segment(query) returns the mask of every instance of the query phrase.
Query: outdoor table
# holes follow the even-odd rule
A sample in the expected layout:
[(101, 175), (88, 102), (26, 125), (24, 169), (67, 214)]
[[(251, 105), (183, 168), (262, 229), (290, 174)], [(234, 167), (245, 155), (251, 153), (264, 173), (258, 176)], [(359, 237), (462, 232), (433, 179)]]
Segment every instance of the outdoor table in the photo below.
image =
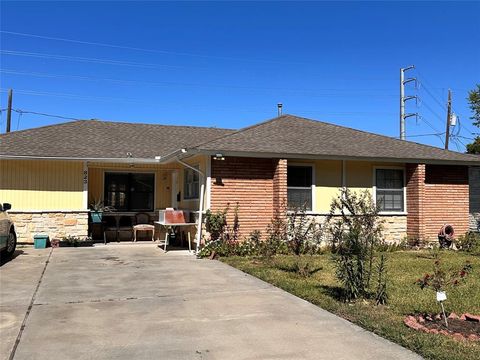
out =
[[(156, 221), (153, 224), (165, 227), (166, 229), (165, 239), (163, 243), (159, 243), (158, 247), (161, 247), (161, 245), (164, 245), (164, 252), (166, 252), (166, 248), (168, 243), (168, 236), (172, 229), (175, 233), (176, 228), (179, 227), (197, 226), (197, 223), (167, 223)], [(189, 250), (190, 253), (191, 251), (191, 239), (190, 232), (187, 232), (187, 238)]]

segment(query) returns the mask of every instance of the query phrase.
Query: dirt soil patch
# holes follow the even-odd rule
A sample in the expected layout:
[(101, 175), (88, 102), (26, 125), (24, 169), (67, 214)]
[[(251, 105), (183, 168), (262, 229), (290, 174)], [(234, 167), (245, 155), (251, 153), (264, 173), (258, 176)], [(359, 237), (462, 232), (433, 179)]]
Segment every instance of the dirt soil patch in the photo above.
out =
[(468, 314), (464, 314), (460, 317), (454, 313), (451, 313), (448, 317), (448, 327), (446, 326), (445, 321), (440, 314), (432, 315), (427, 314), (412, 316), (407, 316), (404, 321), (406, 325), (413, 329), (429, 333), (440, 334), (451, 336), (459, 340), (466, 339), (480, 341), (480, 316)]

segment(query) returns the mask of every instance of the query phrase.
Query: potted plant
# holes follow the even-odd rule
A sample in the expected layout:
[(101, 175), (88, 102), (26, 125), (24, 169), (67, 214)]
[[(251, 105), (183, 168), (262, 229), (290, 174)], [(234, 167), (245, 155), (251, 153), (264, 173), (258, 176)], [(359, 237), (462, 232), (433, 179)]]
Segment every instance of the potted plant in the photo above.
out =
[(90, 212), (91, 222), (94, 223), (101, 223), (102, 221), (103, 216), (103, 212), (110, 211), (114, 211), (114, 208), (110, 206), (105, 206), (103, 201), (99, 199), (100, 200), (94, 200), (90, 205)]

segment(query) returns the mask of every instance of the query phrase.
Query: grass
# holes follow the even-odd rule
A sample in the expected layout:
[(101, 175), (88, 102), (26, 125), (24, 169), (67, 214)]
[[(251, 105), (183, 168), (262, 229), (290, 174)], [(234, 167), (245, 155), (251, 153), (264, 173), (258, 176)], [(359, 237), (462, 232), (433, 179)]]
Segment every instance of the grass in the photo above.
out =
[[(311, 276), (302, 276), (293, 270), (298, 260), (295, 256), (277, 256), (270, 260), (258, 258), (235, 257), (221, 258), (222, 261), (245, 272), (257, 277), (321, 307), (381, 336), (410, 349), (428, 359), (461, 360), (476, 360), (480, 358), (480, 343), (455, 340), (442, 335), (428, 334), (409, 329), (403, 323), (404, 315), (419, 312), (439, 312), (439, 307), (436, 301), (434, 292), (428, 289), (422, 290), (414, 284), (417, 279), (433, 271), (433, 262), (431, 253), (427, 251), (404, 251), (387, 253), (388, 261), (387, 268), (389, 279), (387, 286), (389, 301), (386, 306), (377, 306), (370, 302), (360, 301), (353, 304), (347, 304), (340, 299), (341, 290), (334, 274), (334, 265), (330, 254), (313, 256), (303, 255), (300, 260), (307, 262), (312, 272)], [(465, 283), (447, 293), (449, 299), (445, 302), (446, 312), (480, 314), (480, 257), (458, 252), (441, 252), (441, 259), (444, 266), (460, 269), (467, 259), (473, 264), (473, 271), (467, 278)]]

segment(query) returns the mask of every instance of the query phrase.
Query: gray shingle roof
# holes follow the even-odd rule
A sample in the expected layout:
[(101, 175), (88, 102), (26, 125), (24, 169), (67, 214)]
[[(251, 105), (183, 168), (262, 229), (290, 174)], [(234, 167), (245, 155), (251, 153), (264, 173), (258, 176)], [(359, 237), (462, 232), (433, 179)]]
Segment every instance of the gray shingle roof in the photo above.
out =
[(0, 135), (0, 155), (21, 156), (55, 157), (94, 158), (126, 158), (129, 151), (133, 158), (153, 159), (156, 155), (165, 155), (180, 148), (192, 146), (233, 132), (233, 130), (203, 127), (175, 126), (132, 123), (110, 122), (94, 120), (81, 120), (8, 133)]
[(237, 131), (216, 128), (161, 125), (83, 120), (13, 132), (0, 135), (0, 156), (65, 157), (88, 159), (97, 158), (125, 159), (129, 151), (134, 159), (153, 159), (156, 155), (164, 156), (183, 148), (187, 148), (209, 153), (222, 152), (249, 155), (256, 154), (274, 157), (295, 157), (379, 159), (396, 161), (459, 162), (480, 165), (480, 156), (464, 154), (407, 141), (403, 141), (380, 135), (290, 115), (285, 115)]
[(289, 157), (296, 157), (308, 156), (315, 157), (372, 158), (390, 160), (415, 161), (422, 160), (444, 162), (470, 162), (480, 164), (480, 157), (476, 155), (462, 154), (408, 141), (404, 141), (384, 136), (313, 120), (290, 115), (284, 115), (279, 117), (235, 132), (198, 146), (199, 150), (237, 153), (246, 152), (251, 153), (282, 154)]

